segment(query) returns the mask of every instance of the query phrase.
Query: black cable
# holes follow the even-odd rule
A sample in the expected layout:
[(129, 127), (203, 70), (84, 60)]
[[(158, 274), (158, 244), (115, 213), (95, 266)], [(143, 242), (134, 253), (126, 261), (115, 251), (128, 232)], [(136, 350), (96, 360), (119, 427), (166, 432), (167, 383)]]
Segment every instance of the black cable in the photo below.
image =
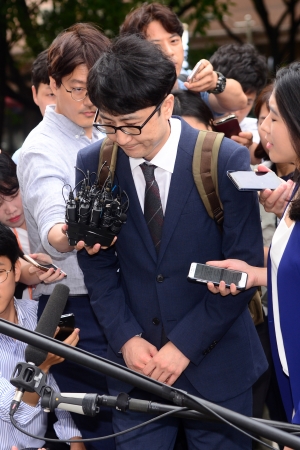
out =
[(70, 188), (69, 195), (71, 191), (72, 193), (72, 188), (70, 184), (67, 183), (63, 185), (62, 188), (62, 195), (65, 202), (67, 201), (64, 195), (64, 192), (63, 191), (65, 187), (69, 186)]
[(277, 450), (272, 446), (270, 445), (260, 439), (255, 437), (232, 423), (215, 412), (207, 406), (202, 404), (201, 401), (198, 401), (201, 406), (223, 422), (227, 424), (235, 429), (240, 432), (266, 447), (271, 449), (273, 450)]
[(61, 442), (68, 443), (83, 442), (81, 443), (87, 442), (91, 442), (103, 440), (116, 437), (127, 433), (143, 427), (160, 419), (166, 417), (175, 413), (176, 412), (186, 410), (189, 408), (183, 407), (176, 410), (169, 411), (140, 424), (125, 430), (109, 435), (101, 437), (95, 438), (82, 439), (70, 440), (65, 440), (53, 439), (37, 436), (29, 433), (20, 428), (16, 422), (14, 418), (14, 414), (10, 414), (11, 422), (16, 429), (20, 431), (24, 434), (28, 436), (39, 440), (43, 440), (47, 442), (57, 443)]

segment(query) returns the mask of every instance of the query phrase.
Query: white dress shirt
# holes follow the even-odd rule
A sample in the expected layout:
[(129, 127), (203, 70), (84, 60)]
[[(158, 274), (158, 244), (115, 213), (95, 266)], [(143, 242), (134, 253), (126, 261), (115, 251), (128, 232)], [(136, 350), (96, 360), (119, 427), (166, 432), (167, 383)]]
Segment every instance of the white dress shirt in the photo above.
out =
[(283, 254), (295, 224), (294, 221), (289, 227), (285, 221), (286, 210), (285, 214), (282, 218), (274, 234), (272, 241), (272, 246), (270, 252), (271, 263), (272, 291), (272, 298), (274, 319), (274, 323), (277, 346), (279, 356), (283, 371), (289, 377), (289, 372), (281, 329), (280, 320), (280, 307), (278, 298), (277, 277), (278, 268)]
[(139, 201), (143, 212), (144, 210), (145, 184), (146, 186), (145, 178), (140, 165), (145, 162), (157, 166), (154, 173), (159, 188), (163, 211), (164, 215), (166, 209), (167, 201), (171, 179), (175, 164), (177, 154), (177, 150), (181, 132), (181, 120), (174, 118), (170, 118), (170, 124), (171, 130), (170, 135), (167, 141), (161, 149), (151, 161), (146, 161), (142, 158), (129, 158), (132, 173)]

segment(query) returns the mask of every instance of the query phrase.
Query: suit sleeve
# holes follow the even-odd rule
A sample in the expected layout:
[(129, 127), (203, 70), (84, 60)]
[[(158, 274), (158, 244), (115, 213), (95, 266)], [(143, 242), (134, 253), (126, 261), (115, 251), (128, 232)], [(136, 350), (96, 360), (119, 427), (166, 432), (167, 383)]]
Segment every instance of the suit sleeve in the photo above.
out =
[[(77, 255), (79, 265), (84, 275), (85, 284), (88, 290), (92, 307), (103, 329), (107, 339), (114, 352), (118, 355), (122, 346), (133, 336), (141, 334), (143, 330), (126, 304), (125, 295), (120, 280), (120, 269), (114, 246), (106, 250), (100, 250), (97, 254), (90, 256), (85, 249), (81, 250)], [(77, 162), (77, 167), (81, 169), (85, 174), (88, 168), (92, 172), (96, 167), (88, 167), (84, 164), (81, 152), (79, 152)], [(79, 176), (76, 180), (76, 186), (80, 180)]]
[[(250, 170), (250, 158), (248, 149), (234, 145), (235, 151), (230, 144), (227, 151), (219, 155), (218, 169), (219, 190), (224, 212), (224, 220), (222, 238), (222, 249), (223, 259), (233, 258), (243, 260), (254, 266), (263, 266), (263, 246), (257, 192), (241, 192), (237, 190), (227, 176), (227, 170)], [(167, 336), (194, 364), (198, 365), (205, 356), (207, 348), (213, 349), (226, 333), (235, 321), (245, 310), (255, 291), (254, 287), (235, 296), (230, 295), (223, 297), (219, 294), (213, 294), (208, 291), (195, 307), (187, 313)]]

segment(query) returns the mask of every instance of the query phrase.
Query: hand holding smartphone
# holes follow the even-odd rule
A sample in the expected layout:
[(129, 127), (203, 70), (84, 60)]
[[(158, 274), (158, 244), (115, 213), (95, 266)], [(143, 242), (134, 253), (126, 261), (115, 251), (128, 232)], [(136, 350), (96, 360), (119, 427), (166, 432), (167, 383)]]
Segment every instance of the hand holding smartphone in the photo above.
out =
[(248, 275), (244, 272), (212, 266), (205, 264), (195, 263), (191, 263), (190, 270), (188, 276), (189, 280), (207, 284), (208, 282), (212, 282), (215, 285), (219, 285), (221, 281), (225, 282), (226, 287), (230, 288), (230, 286), (233, 282), (235, 284), (238, 290), (245, 290), (246, 286)]
[[(59, 269), (58, 268), (56, 265), (52, 264), (48, 264), (33, 258), (28, 255), (23, 254), (22, 257), (25, 260), (31, 264), (35, 267), (44, 272), (46, 272), (51, 268), (53, 268), (55, 270)], [(64, 277), (67, 277), (67, 274), (64, 272), (62, 271), (60, 272), (64, 274)]]
[(66, 314), (62, 315), (58, 324), (58, 325), (60, 329), (55, 338), (61, 341), (63, 341), (68, 338), (73, 331), (74, 331), (75, 327), (75, 317), (73, 313), (69, 313), (71, 314)]

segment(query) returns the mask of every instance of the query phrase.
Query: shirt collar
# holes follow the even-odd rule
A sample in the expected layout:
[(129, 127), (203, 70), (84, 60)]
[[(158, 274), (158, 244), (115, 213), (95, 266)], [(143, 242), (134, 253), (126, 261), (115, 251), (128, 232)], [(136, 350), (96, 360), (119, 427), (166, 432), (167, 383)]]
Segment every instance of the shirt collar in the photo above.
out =
[[(26, 315), (25, 315), (23, 310), (22, 309), (19, 305), (18, 301), (14, 296), (14, 305), (16, 310), (18, 322), (17, 325), (21, 326), (25, 328), (26, 328), (25, 322), (26, 324)], [(14, 339), (8, 336), (7, 336), (4, 334), (0, 333), (0, 339), (8, 339), (6, 338), (12, 339)]]
[[(181, 120), (171, 117), (170, 120), (170, 124), (171, 130), (170, 135), (168, 139), (164, 145), (151, 161), (150, 163), (168, 172), (173, 173), (174, 169), (177, 152), (177, 150), (181, 132)], [(142, 158), (133, 158), (129, 157), (130, 165), (132, 171), (141, 164), (146, 161)]]
[[(85, 130), (65, 116), (56, 112), (55, 109), (55, 105), (48, 105), (46, 108), (44, 118), (43, 120), (46, 122), (50, 122), (54, 123), (55, 127), (56, 127), (65, 134), (69, 135), (77, 139), (84, 136), (89, 139), (85, 134)], [(91, 142), (104, 138), (106, 135), (100, 132), (94, 127), (92, 127), (92, 137)]]
[[(26, 317), (23, 310), (20, 306), (18, 301), (15, 297), (14, 299), (14, 303), (17, 314), (18, 321), (18, 325), (20, 326), (24, 326), (24, 324), (26, 321)], [(34, 301), (33, 299), (32, 301)]]

